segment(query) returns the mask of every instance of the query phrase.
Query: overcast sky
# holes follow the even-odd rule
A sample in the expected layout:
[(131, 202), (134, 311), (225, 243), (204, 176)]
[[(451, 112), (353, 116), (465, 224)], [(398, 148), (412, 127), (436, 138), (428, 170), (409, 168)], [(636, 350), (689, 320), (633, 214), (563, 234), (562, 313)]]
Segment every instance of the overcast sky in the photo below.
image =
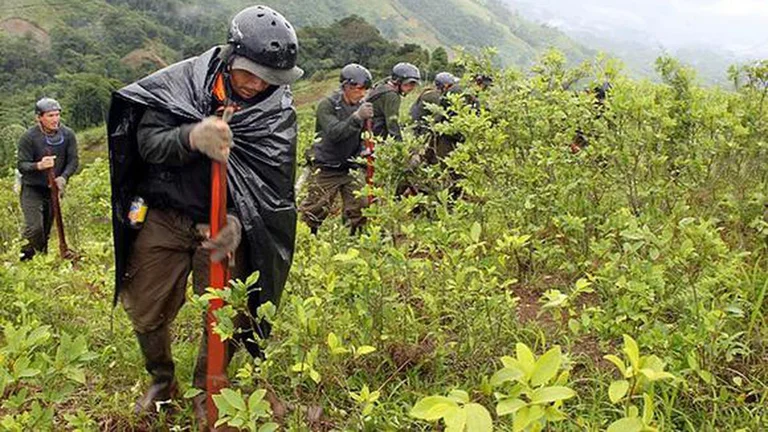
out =
[(517, 6), (523, 16), (547, 22), (564, 30), (585, 30), (603, 34), (607, 37), (634, 39), (671, 48), (693, 45), (703, 45), (726, 49), (740, 55), (768, 57), (768, 0), (644, 0), (638, 1), (616, 0), (506, 0), (513, 8)]

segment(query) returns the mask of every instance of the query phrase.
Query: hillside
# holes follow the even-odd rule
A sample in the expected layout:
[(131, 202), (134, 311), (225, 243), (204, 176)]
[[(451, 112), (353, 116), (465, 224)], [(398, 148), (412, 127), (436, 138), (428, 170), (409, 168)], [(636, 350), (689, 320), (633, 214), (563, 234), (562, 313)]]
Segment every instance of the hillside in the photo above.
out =
[[(451, 47), (462, 46), (473, 50), (493, 45), (498, 48), (500, 58), (507, 64), (528, 65), (542, 49), (552, 46), (559, 48), (572, 60), (577, 61), (590, 56), (592, 52), (569, 39), (557, 30), (529, 22), (516, 15), (496, 0), (381, 0), (373, 2), (361, 2), (353, 0), (269, 0), (262, 2), (279, 10), (299, 27), (311, 25), (328, 25), (348, 15), (356, 14), (375, 24), (385, 37), (403, 43), (417, 43), (433, 49), (439, 46)], [(214, 28), (219, 38), (226, 32), (226, 23), (234, 12), (254, 2), (242, 0), (163, 0), (157, 1), (135, 0), (81, 0), (70, 2), (55, 0), (3, 0), (0, 22), (24, 20), (28, 22), (30, 28), (37, 27), (48, 31), (61, 24), (77, 27), (104, 24), (103, 19), (122, 6), (141, 12), (140, 16), (126, 15), (141, 25), (134, 37), (146, 34), (152, 29), (159, 33), (170, 31), (179, 32), (178, 38), (202, 36), (209, 38)], [(18, 33), (18, 25), (13, 29)], [(1, 23), (0, 28), (7, 30)]]

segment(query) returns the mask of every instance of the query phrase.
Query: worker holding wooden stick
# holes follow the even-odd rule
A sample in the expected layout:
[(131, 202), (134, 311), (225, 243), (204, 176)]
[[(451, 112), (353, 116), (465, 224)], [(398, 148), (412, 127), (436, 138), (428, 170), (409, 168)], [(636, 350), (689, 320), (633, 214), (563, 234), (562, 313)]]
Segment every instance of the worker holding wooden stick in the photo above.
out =
[(59, 199), (63, 196), (68, 179), (75, 174), (79, 164), (76, 137), (71, 129), (61, 124), (61, 106), (56, 100), (49, 98), (42, 98), (35, 105), (36, 125), (30, 128), (19, 140), (17, 169), (21, 174), (21, 203), (25, 224), (23, 235), (26, 242), (21, 251), (20, 260), (25, 261), (30, 259), (37, 253), (46, 253), (53, 220), (53, 212), (51, 190), (48, 177), (52, 169), (54, 186), (59, 190)]
[[(236, 15), (231, 24), (227, 43), (162, 70), (114, 93), (108, 124), (113, 200), (113, 228), (116, 252), (116, 294), (122, 302), (135, 330), (152, 384), (136, 405), (137, 414), (154, 410), (157, 402), (173, 398), (177, 391), (171, 347), (170, 326), (184, 302), (188, 275), (192, 272), (194, 291), (201, 295), (210, 284), (209, 263), (230, 259), (229, 276), (243, 280), (258, 270), (260, 277), (248, 294), (249, 313), (235, 317), (236, 337), (225, 344), (224, 371), (237, 346), (244, 345), (253, 356), (260, 356), (258, 341), (269, 334), (269, 323), (257, 320), (256, 308), (269, 301), (277, 306), (293, 256), (296, 220), (293, 183), (296, 153), (297, 121), (289, 85), (304, 73), (296, 65), (298, 43), (293, 26), (279, 13), (265, 6), (250, 6)], [(204, 333), (193, 379), (195, 388), (206, 389), (208, 338)], [(223, 219), (211, 226), (212, 183), (226, 184), (225, 191), (213, 201), (227, 203)], [(202, 423), (206, 421), (205, 396), (195, 399), (195, 413)], [(212, 166), (225, 167), (224, 179), (212, 175)]]

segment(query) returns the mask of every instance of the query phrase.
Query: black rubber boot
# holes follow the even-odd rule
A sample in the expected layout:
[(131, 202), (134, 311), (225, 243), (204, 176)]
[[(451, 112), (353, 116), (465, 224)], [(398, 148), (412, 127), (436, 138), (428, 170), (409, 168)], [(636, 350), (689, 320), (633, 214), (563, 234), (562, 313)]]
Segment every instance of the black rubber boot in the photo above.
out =
[(146, 369), (152, 377), (152, 384), (141, 398), (136, 401), (135, 414), (155, 412), (155, 402), (168, 401), (177, 396), (177, 384), (174, 377), (174, 366), (170, 346), (171, 342), (169, 328), (165, 326), (152, 332), (140, 334), (136, 333), (145, 362)]

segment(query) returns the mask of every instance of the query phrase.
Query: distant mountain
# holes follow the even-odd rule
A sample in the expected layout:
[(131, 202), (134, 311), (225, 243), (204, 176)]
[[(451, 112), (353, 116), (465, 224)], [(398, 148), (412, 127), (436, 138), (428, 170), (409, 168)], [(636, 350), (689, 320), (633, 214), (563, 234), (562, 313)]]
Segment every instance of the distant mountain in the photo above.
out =
[(683, 41), (674, 46), (669, 46), (654, 36), (647, 20), (630, 13), (622, 14), (622, 8), (604, 8), (594, 7), (586, 11), (573, 4), (558, 8), (552, 7), (556, 2), (545, 3), (534, 0), (504, 0), (508, 5), (527, 19), (557, 28), (579, 43), (594, 49), (605, 52), (622, 60), (627, 66), (630, 74), (639, 77), (659, 78), (654, 69), (654, 62), (657, 57), (665, 53), (673, 56), (695, 68), (702, 82), (706, 84), (728, 85), (727, 70), (730, 65), (747, 61), (749, 57), (746, 52), (739, 54), (712, 44), (706, 45)]
[[(384, 36), (400, 43), (416, 43), (433, 49), (441, 45), (450, 49), (456, 46), (478, 49), (490, 46), (497, 47), (501, 60), (506, 64), (526, 65), (531, 63), (539, 53), (551, 46), (562, 50), (570, 60), (576, 62), (592, 56), (595, 52), (575, 42), (558, 30), (528, 21), (513, 12), (499, 0), (264, 0), (263, 4), (271, 6), (280, 11), (297, 26), (326, 25), (352, 14), (361, 16), (376, 26)], [(125, 17), (129, 19), (145, 20), (146, 26), (158, 28), (153, 34), (182, 29), (183, 37), (207, 36), (206, 40), (200, 40), (200, 46), (213, 42), (212, 32), (203, 27), (218, 26), (220, 30), (216, 37), (219, 42), (224, 37), (228, 20), (237, 11), (246, 6), (258, 3), (251, 0), (66, 0), (1, 0), (3, 5), (0, 15), (0, 31), (19, 35), (28, 32), (42, 43), (47, 43), (47, 31), (59, 25), (82, 26), (89, 13), (94, 24), (120, 5), (142, 12), (142, 17)], [(165, 29), (157, 23), (178, 23), (180, 28)]]

